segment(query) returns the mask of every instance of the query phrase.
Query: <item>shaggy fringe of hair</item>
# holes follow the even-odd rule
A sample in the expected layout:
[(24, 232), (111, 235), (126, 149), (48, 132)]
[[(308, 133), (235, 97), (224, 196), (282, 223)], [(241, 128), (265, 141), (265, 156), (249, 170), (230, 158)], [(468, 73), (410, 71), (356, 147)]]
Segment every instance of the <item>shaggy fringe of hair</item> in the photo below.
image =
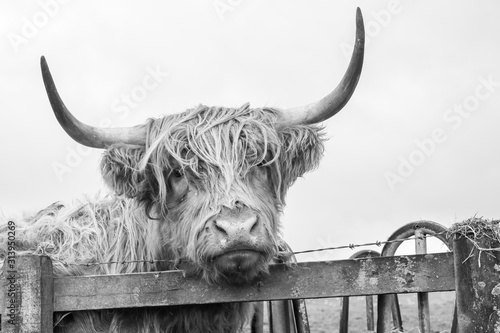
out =
[[(236, 179), (247, 176), (252, 167), (263, 164), (272, 164), (279, 155), (281, 144), (280, 140), (274, 127), (277, 119), (277, 112), (269, 109), (251, 109), (248, 103), (238, 109), (200, 106), (180, 114), (148, 121), (148, 130), (147, 149), (139, 165), (139, 170), (144, 171), (148, 166), (152, 171), (158, 183), (158, 195), (157, 202), (166, 202), (168, 194), (167, 183), (164, 171), (166, 165), (169, 170), (180, 169), (185, 173), (202, 180), (205, 185), (210, 186), (206, 190), (211, 193), (211, 201), (215, 203), (228, 192)], [(168, 213), (161, 206), (161, 216), (166, 217)]]

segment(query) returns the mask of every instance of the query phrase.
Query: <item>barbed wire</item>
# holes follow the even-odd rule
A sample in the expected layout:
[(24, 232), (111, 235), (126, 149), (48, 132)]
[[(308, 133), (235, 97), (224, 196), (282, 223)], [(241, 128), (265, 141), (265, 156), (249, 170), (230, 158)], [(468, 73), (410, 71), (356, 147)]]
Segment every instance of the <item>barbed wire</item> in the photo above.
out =
[[(345, 249), (349, 249), (353, 250), (360, 247), (375, 246), (381, 247), (380, 246), (391, 243), (401, 243), (409, 240), (413, 240), (418, 238), (421, 239), (425, 237), (436, 237), (443, 234), (448, 233), (448, 231), (443, 231), (441, 232), (427, 233), (423, 236), (416, 237), (415, 235), (404, 238), (384, 241), (379, 241), (357, 244), (349, 243), (351, 244), (330, 247), (290, 252), (288, 251), (281, 252), (280, 255), (295, 255), (326, 251)], [(153, 264), (163, 262), (175, 263), (179, 264), (183, 261), (168, 259), (146, 259), (130, 260), (116, 261), (100, 262), (78, 263), (68, 263), (61, 259), (55, 258), (51, 258), (61, 263), (65, 266), (83, 266), (88, 267), (102, 265), (122, 264), (121, 265), (136, 263), (146, 263)], [(41, 254), (47, 254), (46, 252)]]
[[(404, 238), (385, 241), (378, 241), (360, 244), (351, 244), (332, 247), (323, 248), (293, 252), (294, 255), (299, 254), (303, 254), (308, 253), (325, 251), (332, 250), (346, 249), (348, 248), (352, 250), (359, 247), (371, 246), (375, 245), (379, 247), (385, 244), (403, 242), (405, 241), (417, 239), (417, 236), (411, 236)], [(447, 233), (447, 231), (441, 231), (443, 232), (429, 233), (425, 234), (425, 236), (436, 237), (443, 234)], [(420, 236), (419, 239), (423, 238), (423, 236)]]

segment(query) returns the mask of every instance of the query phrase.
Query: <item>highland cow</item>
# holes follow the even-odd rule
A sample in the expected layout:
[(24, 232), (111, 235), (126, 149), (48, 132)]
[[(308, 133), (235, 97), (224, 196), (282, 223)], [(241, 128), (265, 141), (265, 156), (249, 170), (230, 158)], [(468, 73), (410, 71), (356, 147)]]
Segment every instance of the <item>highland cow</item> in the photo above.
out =
[[(102, 176), (113, 193), (101, 200), (85, 200), (76, 205), (54, 204), (30, 218), (17, 220), (18, 246), (25, 251), (48, 254), (53, 260), (55, 276), (147, 272), (188, 267), (210, 284), (244, 284), (267, 272), (270, 262), (279, 255), (281, 242), (279, 217), (285, 204), (286, 192), (296, 179), (317, 166), (323, 153), (324, 134), (319, 123), (331, 117), (344, 107), (355, 89), (361, 72), (364, 49), (364, 29), (361, 14), (358, 8), (355, 48), (347, 72), (335, 90), (318, 102), (294, 109), (252, 108), (247, 104), (237, 108), (199, 106), (181, 113), (148, 120), (145, 124), (129, 128), (96, 128), (82, 123), (71, 114), (60, 98), (45, 60), (41, 59), (42, 74), (50, 102), (59, 123), (72, 138), (83, 145), (104, 150), (101, 165)], [(56, 332), (238, 332), (249, 317), (251, 305), (244, 303), (75, 312), (55, 314)], [(102, 263), (120, 262), (87, 266), (71, 265), (77, 263)], [(5, 224), (0, 227), (0, 234), (4, 236)]]

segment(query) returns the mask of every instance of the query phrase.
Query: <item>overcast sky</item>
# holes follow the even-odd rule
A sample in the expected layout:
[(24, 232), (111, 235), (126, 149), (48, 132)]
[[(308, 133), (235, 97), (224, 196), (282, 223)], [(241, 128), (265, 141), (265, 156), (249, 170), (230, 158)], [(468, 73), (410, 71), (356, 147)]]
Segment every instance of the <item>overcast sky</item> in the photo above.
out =
[[(150, 117), (180, 112), (197, 104), (235, 106), (248, 102), (253, 106), (294, 107), (317, 100), (334, 88), (346, 70), (355, 32), (355, 10), (358, 5), (363, 11), (367, 35), (364, 69), (356, 91), (346, 107), (326, 123), (329, 140), (320, 168), (298, 180), (290, 192), (283, 219), (285, 240), (296, 250), (383, 240), (403, 224), (421, 219), (436, 221), (446, 226), (474, 215), (495, 218), (500, 216), (500, 2), (493, 0), (473, 1), (330, 1), (198, 0), (182, 1), (98, 1), (38, 0), (40, 1), (0, 1), (0, 107), (2, 114), (0, 125), (0, 209), (4, 216), (40, 209), (58, 200), (70, 201), (85, 194), (92, 195), (103, 188), (98, 169), (100, 150), (92, 151), (72, 141), (56, 122), (45, 94), (39, 68), (39, 57), (45, 54), (64, 102), (77, 117), (88, 124), (106, 126), (125, 126), (138, 124)], [(302, 260), (349, 257), (352, 250), (298, 257)]]

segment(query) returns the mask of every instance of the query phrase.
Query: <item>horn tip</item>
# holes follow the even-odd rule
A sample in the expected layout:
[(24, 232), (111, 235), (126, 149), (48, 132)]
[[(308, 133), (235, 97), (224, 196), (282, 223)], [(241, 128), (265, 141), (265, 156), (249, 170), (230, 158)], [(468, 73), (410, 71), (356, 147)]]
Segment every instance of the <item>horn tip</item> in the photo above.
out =
[(364, 38), (365, 33), (364, 22), (360, 7), (357, 7), (356, 16), (356, 42), (360, 41), (363, 45), (364, 43), (364, 42), (365, 36)]
[(357, 7), (356, 12), (356, 20), (359, 25), (359, 23), (363, 24), (363, 17), (362, 12), (360, 8), (361, 7)]
[(42, 70), (42, 74), (45, 76), (47, 72), (50, 74), (49, 68), (45, 56), (42, 55), (40, 59), (40, 65)]

